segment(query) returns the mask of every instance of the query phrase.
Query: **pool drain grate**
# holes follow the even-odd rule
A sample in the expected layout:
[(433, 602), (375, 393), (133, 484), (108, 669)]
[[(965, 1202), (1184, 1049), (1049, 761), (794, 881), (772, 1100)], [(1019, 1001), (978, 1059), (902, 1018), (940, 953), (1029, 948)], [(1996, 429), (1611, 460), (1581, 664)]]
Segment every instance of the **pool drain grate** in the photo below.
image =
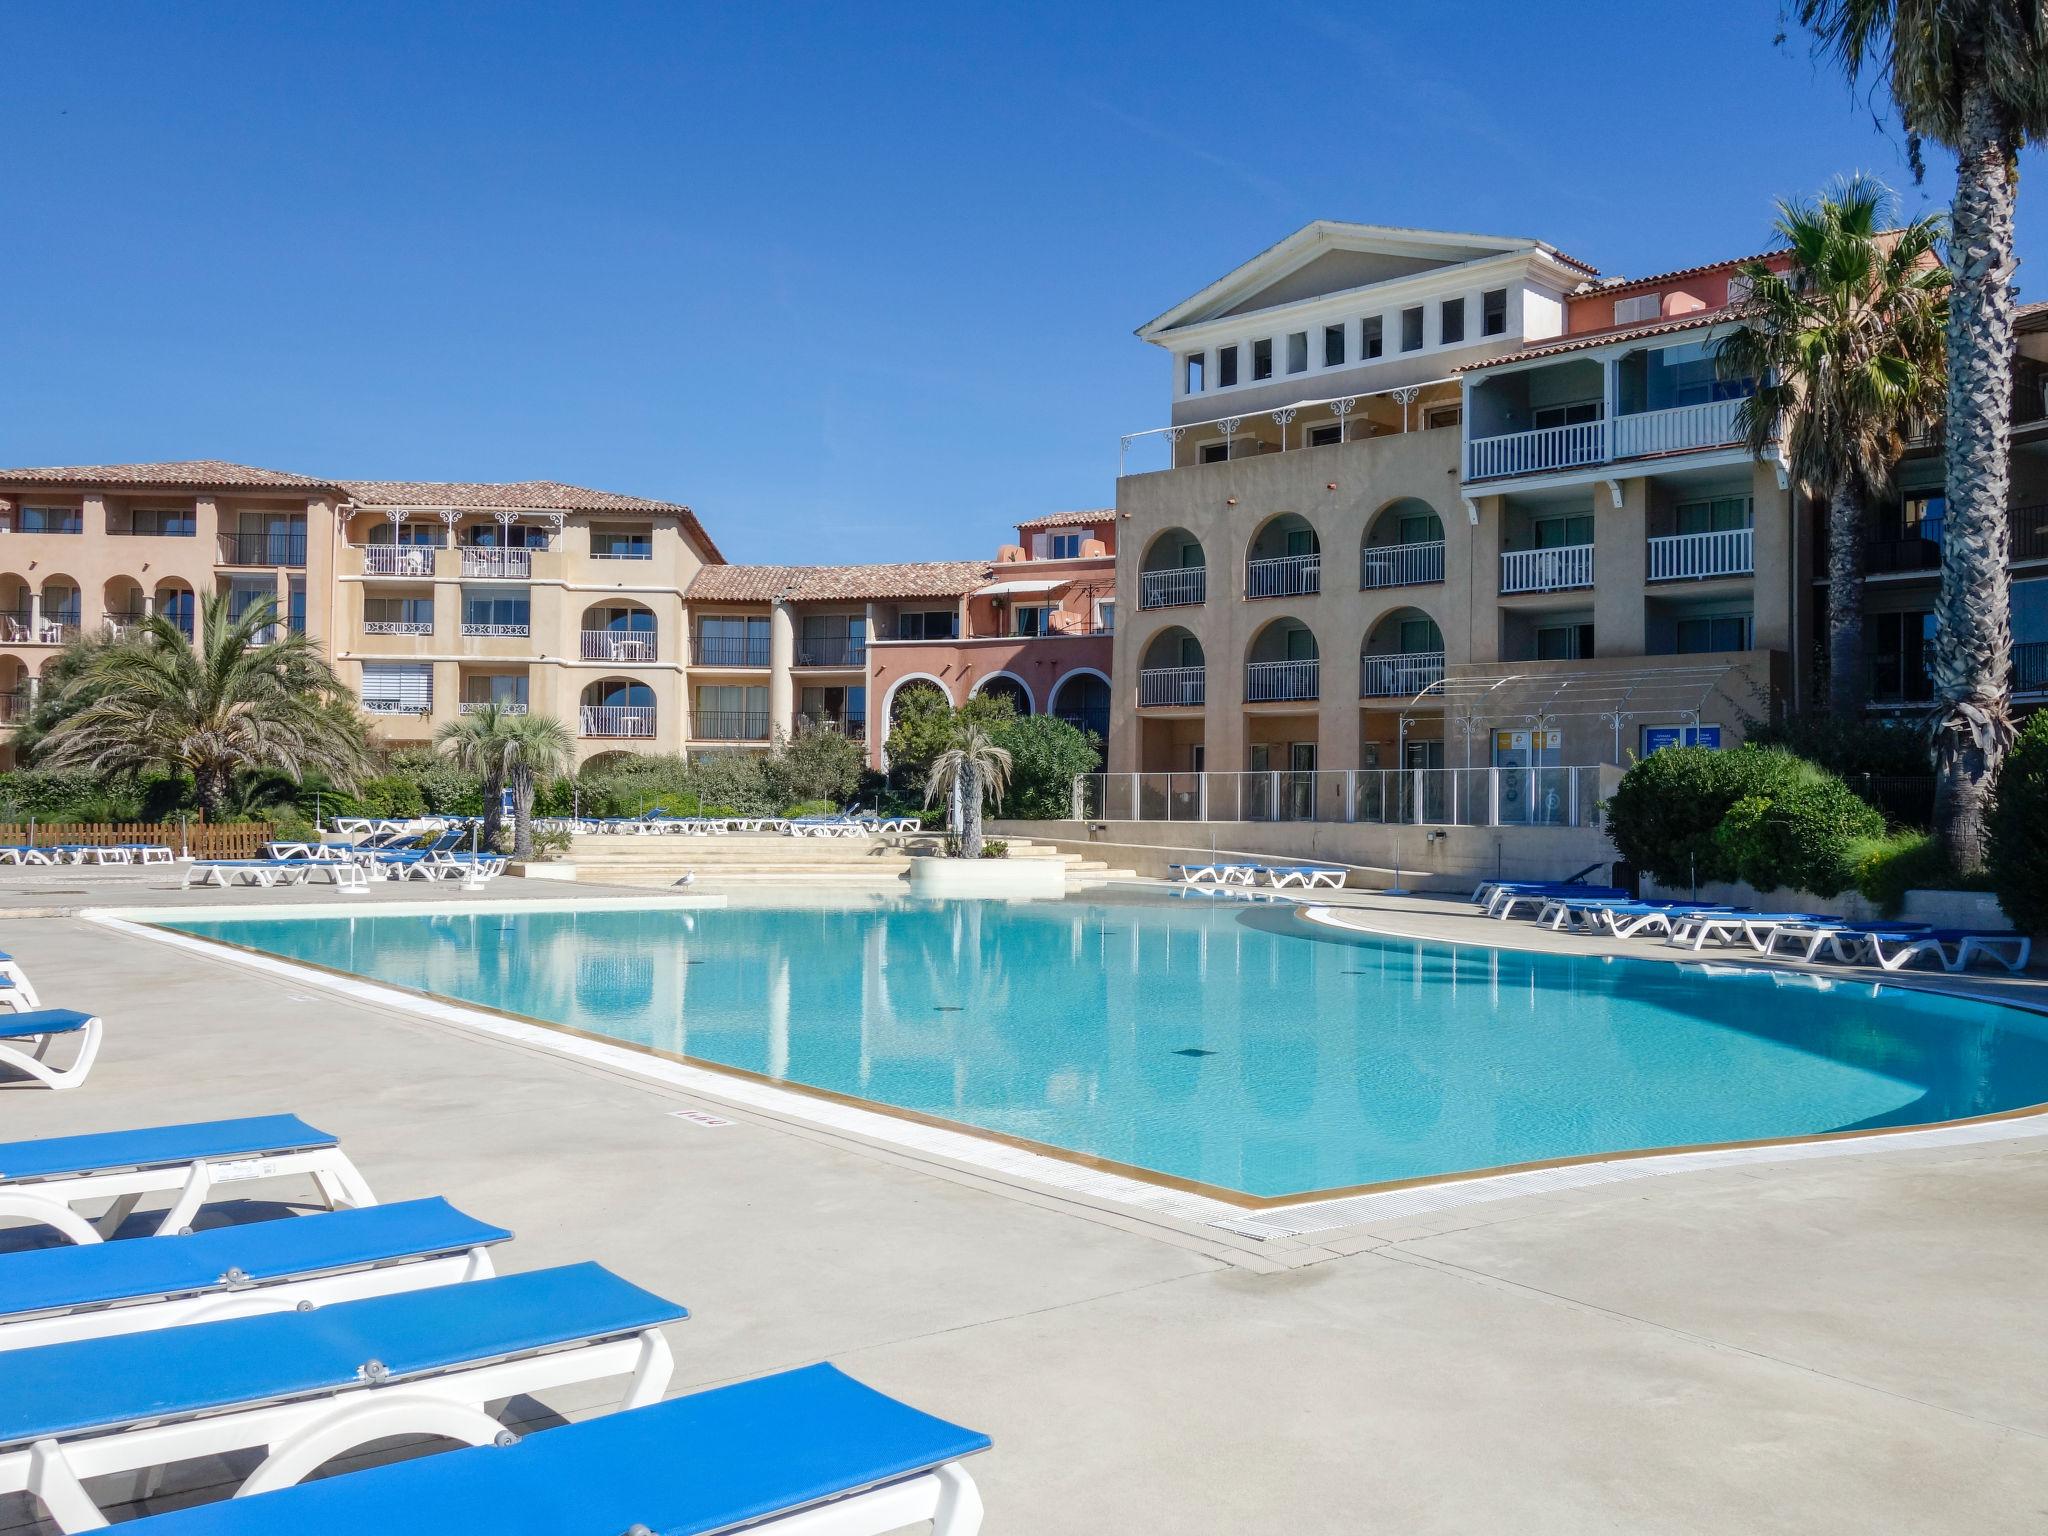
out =
[(1175, 1050), (1173, 1054), (1185, 1057), (1204, 1057), (1216, 1054), (1214, 1050), (1203, 1048), (1190, 1047)]

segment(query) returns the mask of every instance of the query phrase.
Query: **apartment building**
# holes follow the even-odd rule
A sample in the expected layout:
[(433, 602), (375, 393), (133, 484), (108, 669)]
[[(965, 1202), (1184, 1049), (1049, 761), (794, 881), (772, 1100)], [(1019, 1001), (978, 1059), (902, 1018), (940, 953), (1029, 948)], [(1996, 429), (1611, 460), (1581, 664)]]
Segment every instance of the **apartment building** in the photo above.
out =
[[(985, 688), (1009, 691), (1023, 712), (1055, 710), (1106, 733), (1114, 574), (1112, 513), (1061, 514), (1024, 525), (996, 560), (840, 566), (729, 565), (692, 510), (680, 505), (552, 482), (501, 484), (330, 480), (215, 461), (0, 470), (0, 729), (28, 705), (62, 646), (82, 633), (121, 629), (160, 613), (194, 636), (204, 594), (226, 592), (234, 615), (262, 596), (276, 598), (282, 625), (318, 638), (386, 745), (426, 744), (440, 724), (486, 705), (553, 714), (573, 727), (580, 760), (614, 750), (682, 752), (765, 746), (803, 718), (867, 741), (868, 698), (922, 678), (959, 700)], [(883, 731), (868, 747), (879, 766)]]
[[(1459, 776), (1458, 769), (1618, 766), (1665, 743), (1736, 743), (1749, 721), (1814, 700), (1825, 643), (1826, 516), (1740, 443), (1737, 415), (1754, 382), (1719, 377), (1713, 353), (1743, 295), (1740, 269), (1768, 253), (1631, 279), (1612, 279), (1540, 242), (1318, 222), (1138, 330), (1173, 357), (1169, 425), (1125, 437), (1118, 583), (1127, 613), (1116, 640), (1110, 769), (1138, 776), (1108, 814), (1494, 822), (1515, 817), (1461, 796), (1550, 793), (1542, 819), (1582, 819), (1577, 776)], [(1932, 697), (1927, 665), (1944, 519), (1939, 431), (1914, 444), (1870, 533), (1866, 602), (1874, 711), (1913, 711)], [(2016, 695), (2023, 704), (2048, 699), (2048, 304), (2021, 311), (2011, 521)], [(1250, 788), (1220, 813), (1196, 784), (1159, 775), (1249, 774)], [(1423, 770), (1390, 789), (1371, 769)]]

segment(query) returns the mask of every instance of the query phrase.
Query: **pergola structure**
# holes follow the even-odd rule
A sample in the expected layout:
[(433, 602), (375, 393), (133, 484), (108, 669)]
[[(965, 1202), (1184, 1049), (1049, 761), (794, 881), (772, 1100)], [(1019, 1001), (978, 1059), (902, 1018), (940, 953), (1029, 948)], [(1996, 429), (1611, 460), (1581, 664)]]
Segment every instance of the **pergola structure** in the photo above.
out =
[(1613, 728), (1613, 762), (1621, 764), (1623, 724), (1633, 719), (1686, 721), (1697, 730), (1702, 710), (1731, 674), (1743, 671), (1738, 665), (1718, 664), (1521, 673), (1448, 675), (1423, 687), (1402, 708), (1399, 730), (1403, 745), (1411, 718), (1440, 718), (1434, 710), (1422, 717), (1416, 714), (1426, 702), (1440, 702), (1446, 731), (1455, 724), (1464, 739), (1467, 767), (1471, 767), (1472, 738), (1507, 725), (1547, 731), (1562, 719), (1594, 719)]

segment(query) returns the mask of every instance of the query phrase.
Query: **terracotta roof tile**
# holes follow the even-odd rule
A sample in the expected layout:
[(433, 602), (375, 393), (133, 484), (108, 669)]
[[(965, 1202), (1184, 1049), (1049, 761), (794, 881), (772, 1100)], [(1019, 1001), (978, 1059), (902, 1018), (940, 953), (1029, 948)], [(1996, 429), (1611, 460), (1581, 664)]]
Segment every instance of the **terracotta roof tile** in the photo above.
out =
[(1734, 310), (1724, 306), (1655, 322), (1616, 327), (1560, 338), (1517, 352), (1466, 365), (1454, 371), (1461, 373), (1481, 371), (1501, 365), (1600, 346), (1614, 342), (1652, 337), (1728, 321)]
[(1020, 531), (1029, 531), (1061, 526), (1092, 525), (1114, 520), (1116, 515), (1113, 508), (1104, 509), (1068, 511), (1046, 515), (1038, 518), (1020, 522), (1015, 525)]
[(220, 460), (198, 460), (87, 466), (64, 466), (0, 469), (0, 482), (20, 483), (73, 484), (86, 487), (175, 487), (195, 489), (235, 488), (282, 488), (316, 490), (339, 490), (336, 482)]
[(722, 563), (724, 558), (692, 510), (687, 506), (560, 483), (539, 481), (500, 483), (378, 481), (345, 481), (340, 484), (359, 505), (370, 507), (420, 507), (470, 509), (507, 509), (585, 513), (638, 513), (675, 515), (712, 561)]
[(992, 568), (987, 561), (830, 566), (760, 565), (714, 565), (701, 568), (684, 594), (689, 601), (763, 602), (779, 597), (800, 601), (859, 601), (930, 597), (959, 597), (987, 581)]

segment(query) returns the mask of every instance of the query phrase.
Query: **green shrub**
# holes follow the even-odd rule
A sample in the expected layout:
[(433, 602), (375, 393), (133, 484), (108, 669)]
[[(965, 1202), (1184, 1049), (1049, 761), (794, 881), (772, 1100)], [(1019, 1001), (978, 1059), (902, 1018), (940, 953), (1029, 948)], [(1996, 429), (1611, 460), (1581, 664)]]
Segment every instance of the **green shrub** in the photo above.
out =
[(725, 751), (711, 753), (696, 759), (691, 765), (690, 781), (700, 802), (734, 808), (726, 814), (763, 815), (772, 811), (775, 800), (768, 787), (763, 756), (758, 753)]
[(1095, 738), (1053, 716), (1039, 715), (1012, 719), (994, 732), (996, 743), (1010, 752), (1012, 761), (1009, 785), (998, 813), (1012, 819), (1070, 819), (1072, 815), (1072, 785), (1075, 774), (1097, 772), (1101, 761)]
[(1857, 865), (1852, 855), (1858, 844), (1884, 836), (1884, 818), (1834, 776), (1809, 767), (1807, 776), (1764, 794), (1745, 795), (1729, 808), (1714, 836), (1721, 867), (1762, 891), (1785, 887), (1829, 898), (1857, 883)]
[(1846, 717), (1825, 711), (1789, 716), (1777, 722), (1751, 722), (1745, 731), (1748, 744), (1778, 747), (1843, 777), (1864, 774), (1901, 777), (1925, 777), (1933, 772), (1927, 734), (1918, 726), (1866, 716)]
[(797, 802), (784, 808), (779, 814), (786, 819), (813, 816), (831, 815), (838, 810), (838, 806), (830, 800), (807, 800)]
[(2005, 912), (2017, 928), (2030, 933), (2048, 932), (2048, 710), (2030, 717), (2001, 770), (1997, 784), (1997, 797), (1990, 818), (1989, 876)]
[(425, 812), (437, 815), (480, 815), (483, 811), (481, 786), (475, 778), (459, 769), (430, 748), (414, 747), (396, 750), (387, 757), (384, 777), (403, 777), (415, 785)]
[(1915, 889), (1990, 889), (1988, 876), (1959, 877), (1936, 836), (1928, 833), (1908, 830), (1895, 832), (1857, 842), (1849, 852), (1857, 890), (1886, 915), (1895, 915), (1903, 905), (1905, 892)]
[(865, 768), (863, 746), (840, 732), (805, 720), (798, 720), (795, 736), (777, 739), (761, 768), (767, 792), (776, 803), (827, 801), (834, 806), (850, 802), (857, 793)]
[(980, 856), (985, 859), (1000, 859), (1007, 858), (1009, 854), (1009, 844), (1006, 840), (984, 839)]
[(1770, 796), (1815, 777), (1819, 771), (1785, 751), (1745, 745), (1728, 751), (1700, 748), (1667, 748), (1645, 757), (1630, 768), (1603, 809), (1611, 840), (1625, 860), (1667, 886), (1739, 878), (1716, 836), (1724, 817), (1737, 801), (1752, 796)]

